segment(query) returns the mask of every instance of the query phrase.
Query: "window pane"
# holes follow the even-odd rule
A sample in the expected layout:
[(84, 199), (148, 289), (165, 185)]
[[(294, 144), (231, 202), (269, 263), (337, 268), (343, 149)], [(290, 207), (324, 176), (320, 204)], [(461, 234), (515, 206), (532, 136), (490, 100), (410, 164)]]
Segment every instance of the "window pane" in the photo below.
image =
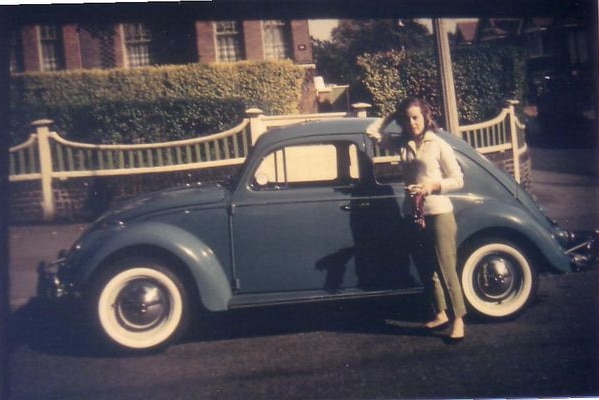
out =
[(238, 21), (221, 21), (216, 23), (217, 61), (236, 61), (244, 59), (243, 48), (242, 43), (243, 43), (241, 31), (238, 27), (239, 27)]
[(264, 22), (264, 37), (265, 57), (267, 60), (282, 59), (287, 59), (291, 58), (290, 37), (289, 25), (283, 21), (277, 20), (269, 20)]
[(64, 63), (62, 49), (62, 39), (59, 28), (53, 25), (42, 25), (39, 27), (40, 31), (41, 60), (42, 62), (41, 69), (44, 71), (54, 71), (63, 69)]
[[(324, 144), (320, 145), (291, 146), (277, 151), (264, 158), (255, 175), (255, 181), (260, 186), (264, 186), (270, 184), (276, 184), (278, 185), (300, 183), (333, 182), (338, 176), (338, 168), (337, 149), (335, 145), (331, 144)], [(356, 175), (358, 171), (353, 171)]]
[(11, 73), (22, 72), (23, 70), (23, 60), (22, 45), (19, 37), (19, 33), (14, 30), (10, 32), (9, 43), (10, 71)]
[(126, 44), (128, 64), (131, 67), (137, 67), (151, 65), (153, 62), (150, 50), (150, 46), (152, 39), (151, 31), (145, 24), (139, 23), (124, 24), (125, 45)]

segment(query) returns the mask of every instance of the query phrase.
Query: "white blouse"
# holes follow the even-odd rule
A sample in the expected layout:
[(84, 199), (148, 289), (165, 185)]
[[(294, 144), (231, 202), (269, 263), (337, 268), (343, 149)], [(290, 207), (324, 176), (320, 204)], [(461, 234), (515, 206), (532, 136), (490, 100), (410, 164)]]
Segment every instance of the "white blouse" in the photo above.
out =
[[(425, 197), (424, 210), (424, 215), (433, 215), (451, 212), (454, 210), (450, 198), (444, 194), (453, 191), (462, 188), (464, 184), (462, 172), (451, 146), (432, 131), (426, 131), (419, 147), (414, 140), (408, 140), (408, 146), (414, 151), (415, 157), (411, 168), (415, 169), (412, 176), (407, 176), (407, 184), (440, 183), (440, 193), (430, 195)], [(407, 150), (404, 148), (400, 155), (403, 161), (411, 161)], [(404, 202), (404, 208), (411, 206), (410, 202)]]
[[(435, 215), (444, 213), (453, 212), (453, 205), (446, 193), (462, 188), (464, 184), (462, 172), (451, 146), (432, 131), (427, 131), (418, 146), (415, 140), (409, 140), (407, 144), (412, 151), (405, 148), (400, 150), (400, 159), (406, 163), (406, 184), (439, 183), (440, 187), (439, 194), (432, 194), (425, 197), (424, 210), (424, 215)], [(383, 145), (385, 141), (381, 132), (381, 120), (377, 121), (367, 128), (367, 135)], [(411, 213), (412, 201), (405, 201), (402, 208), (405, 214)]]

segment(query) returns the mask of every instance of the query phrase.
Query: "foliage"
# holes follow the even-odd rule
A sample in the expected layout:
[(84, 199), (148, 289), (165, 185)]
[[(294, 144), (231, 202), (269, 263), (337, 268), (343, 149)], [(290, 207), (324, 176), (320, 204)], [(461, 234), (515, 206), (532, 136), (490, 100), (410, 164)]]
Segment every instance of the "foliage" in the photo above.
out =
[(349, 84), (352, 98), (367, 102), (372, 102), (371, 94), (365, 87), (361, 78), (363, 73), (355, 61), (365, 53), (373, 54), (401, 49), (416, 49), (432, 46), (432, 40), (425, 26), (413, 20), (381, 19), (366, 19), (362, 20), (342, 20), (332, 32), (330, 41), (313, 40), (313, 53), (319, 74), (325, 77), (325, 81), (340, 84)]
[(11, 77), (11, 133), (14, 144), (23, 141), (30, 132), (29, 123), (35, 119), (46, 118), (54, 120), (61, 133), (70, 139), (95, 143), (122, 143), (163, 141), (213, 133), (232, 127), (243, 118), (246, 108), (258, 107), (268, 114), (297, 113), (305, 73), (304, 69), (288, 61), (266, 62), (261, 61), (220, 64), (194, 64), (178, 66), (149, 67), (130, 70), (115, 69), (22, 74)]
[(427, 28), (423, 25), (413, 20), (381, 19), (368, 19), (366, 20), (344, 20), (331, 32), (331, 39), (334, 44), (340, 48), (347, 50), (348, 55), (356, 57), (367, 52), (373, 53), (382, 52), (395, 49), (403, 49), (405, 50), (416, 49), (432, 44)]
[(143, 143), (162, 142), (189, 138), (219, 132), (241, 122), (240, 110), (244, 109), (243, 101), (239, 99), (201, 98), (203, 99), (164, 99), (151, 102), (119, 101), (111, 101), (86, 105), (54, 105), (17, 109), (12, 120), (13, 128), (22, 142), (32, 131), (28, 123), (37, 119), (45, 118), (49, 115), (54, 122), (53, 128), (62, 136), (71, 140), (89, 143)]
[[(525, 63), (523, 54), (518, 48), (506, 47), (483, 46), (479, 47), (457, 48), (452, 50), (452, 60), (460, 123), (465, 124), (477, 122), (495, 117), (509, 99), (523, 100), (525, 89)], [(441, 118), (441, 97), (435, 55), (431, 48), (415, 51), (393, 51), (371, 55), (367, 54), (359, 58), (357, 63), (363, 70), (362, 81), (371, 94), (375, 112), (382, 114), (389, 112), (393, 109), (396, 101), (407, 96), (415, 96), (423, 98), (432, 105), (436, 119)]]

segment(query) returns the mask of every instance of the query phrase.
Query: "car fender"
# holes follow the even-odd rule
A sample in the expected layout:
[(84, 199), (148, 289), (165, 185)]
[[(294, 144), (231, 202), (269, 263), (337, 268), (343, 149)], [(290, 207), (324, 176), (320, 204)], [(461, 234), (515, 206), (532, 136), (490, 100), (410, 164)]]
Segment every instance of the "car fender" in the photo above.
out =
[(229, 301), (232, 296), (232, 290), (226, 274), (221, 264), (210, 247), (189, 232), (175, 226), (163, 223), (148, 221), (134, 224), (122, 228), (105, 238), (94, 251), (89, 259), (84, 260), (77, 268), (79, 277), (78, 281), (87, 281), (102, 263), (120, 251), (139, 246), (149, 246), (161, 249), (173, 255), (182, 261), (193, 276), (203, 304), (209, 311), (223, 311), (227, 309)]
[(455, 213), (459, 226), (458, 240), (459, 246), (470, 238), (475, 237), (480, 232), (487, 230), (508, 229), (520, 233), (529, 239), (552, 266), (563, 272), (571, 272), (570, 259), (552, 233), (527, 212), (519, 207), (501, 202), (491, 200), (478, 207), (467, 207)]

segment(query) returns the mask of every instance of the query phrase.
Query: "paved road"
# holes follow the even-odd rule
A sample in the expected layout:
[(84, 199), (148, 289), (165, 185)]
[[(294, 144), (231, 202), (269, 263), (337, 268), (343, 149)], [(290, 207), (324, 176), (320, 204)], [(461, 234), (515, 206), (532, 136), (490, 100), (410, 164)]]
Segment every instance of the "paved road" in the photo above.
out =
[[(596, 289), (599, 278), (599, 269), (583, 273), (541, 277), (539, 300), (518, 319), (501, 323), (483, 323), (469, 320), (465, 342), (449, 346), (440, 335), (428, 334), (417, 328), (416, 299), (407, 299), (394, 303), (331, 304), (296, 307), (276, 307), (259, 310), (243, 310), (209, 321), (199, 333), (159, 354), (112, 357), (99, 354), (95, 348), (86, 345), (76, 323), (64, 328), (50, 319), (53, 314), (31, 302), (15, 314), (15, 322), (19, 332), (12, 351), (10, 369), (12, 400), (80, 399), (107, 400), (142, 399), (147, 400), (180, 399), (201, 400), (294, 399), (472, 398), (496, 398), (517, 397), (540, 398), (570, 396), (575, 397), (599, 395), (599, 333), (596, 328), (598, 304)], [(385, 317), (394, 320), (395, 324), (385, 324)]]
[(546, 215), (554, 219), (564, 228), (572, 230), (593, 230), (599, 226), (599, 149), (568, 149), (562, 150), (554, 149), (530, 148), (532, 163), (532, 189), (537, 201), (544, 209)]

